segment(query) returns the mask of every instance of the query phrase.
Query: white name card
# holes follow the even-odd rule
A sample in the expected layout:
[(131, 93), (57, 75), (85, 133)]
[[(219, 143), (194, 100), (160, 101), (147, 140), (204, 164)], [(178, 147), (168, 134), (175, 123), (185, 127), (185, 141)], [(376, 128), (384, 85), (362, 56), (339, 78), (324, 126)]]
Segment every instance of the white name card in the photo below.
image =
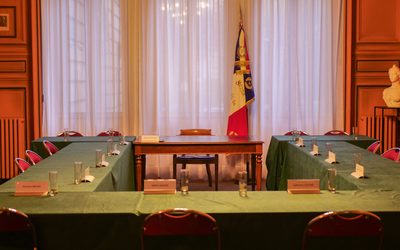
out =
[(103, 154), (102, 157), (101, 161), (101, 165), (104, 167), (107, 167), (109, 164), (109, 162), (105, 161), (105, 154)]
[(336, 154), (330, 151), (329, 152), (329, 158), (325, 160), (327, 162), (332, 164), (333, 163), (338, 163), (336, 160)]
[(37, 182), (17, 182), (19, 181), (15, 182), (15, 192), (14, 196), (46, 196), (48, 192), (48, 183), (47, 181), (41, 182), (35, 181)]
[(320, 155), (318, 151), (318, 147), (319, 146), (315, 145), (314, 144), (313, 151), (310, 152), (310, 154), (315, 155)]
[(320, 185), (320, 180), (318, 179), (290, 179), (292, 180), (287, 180), (287, 192), (291, 194), (317, 194), (321, 193), (319, 185)]
[(297, 144), (296, 142), (296, 146), (301, 147), (305, 147), (305, 145), (303, 143), (303, 139), (301, 138), (300, 137)]
[(359, 164), (356, 164), (356, 172), (353, 172), (351, 175), (358, 179), (361, 178), (367, 178), (364, 174), (364, 167)]
[(175, 194), (176, 192), (176, 179), (146, 179), (148, 180), (144, 180), (144, 194)]
[(117, 144), (114, 145), (114, 150), (112, 151), (112, 155), (119, 155), (120, 153), (119, 149), (118, 151), (117, 148)]
[(89, 174), (89, 169), (91, 168), (87, 167), (85, 170), (85, 175), (83, 179), (82, 178), (82, 182), (92, 182), (95, 178), (95, 177)]
[(159, 136), (157, 135), (142, 135), (141, 138), (141, 142), (159, 142)]

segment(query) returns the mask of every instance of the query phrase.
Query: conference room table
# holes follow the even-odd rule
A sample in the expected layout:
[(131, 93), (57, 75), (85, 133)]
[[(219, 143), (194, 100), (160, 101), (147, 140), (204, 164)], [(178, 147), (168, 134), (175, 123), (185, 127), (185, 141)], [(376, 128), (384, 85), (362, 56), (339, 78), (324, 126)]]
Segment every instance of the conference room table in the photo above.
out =
[[(110, 138), (107, 136), (87, 136), (79, 137), (71, 136), (68, 141), (64, 141), (64, 137), (42, 137), (38, 139), (31, 141), (30, 148), (32, 150), (39, 154), (43, 159), (48, 157), (49, 156), (43, 144), (44, 139), (45, 140), (49, 141), (55, 145), (59, 150), (73, 143), (96, 142), (105, 142)], [(135, 141), (136, 140), (136, 136), (125, 136), (125, 141), (130, 143)], [(114, 141), (118, 143), (119, 138), (116, 136), (113, 137)]]
[[(160, 142), (143, 142), (140, 138), (133, 143), (135, 152), (136, 182), (137, 187), (136, 190), (142, 190), (142, 182), (143, 176), (142, 174), (145, 170), (145, 158), (146, 154), (251, 154), (251, 164), (252, 178), (256, 177), (257, 186), (257, 190), (261, 191), (262, 173), (262, 164), (263, 142), (256, 136), (159, 136)], [(252, 181), (252, 189), (255, 190), (255, 185)]]
[[(276, 135), (271, 137), (271, 138), (266, 158), (266, 164), (268, 172), (267, 177), (266, 184), (267, 190), (278, 190), (281, 184), (281, 178), (283, 166), (287, 155), (287, 142), (293, 141), (291, 136)], [(325, 143), (329, 142), (342, 141), (352, 144), (365, 149), (377, 140), (373, 138), (367, 136), (359, 135), (357, 140), (353, 140), (353, 137), (349, 135), (313, 135), (309, 136), (300, 136), (303, 140), (307, 150), (310, 150), (311, 144), (311, 137), (317, 137), (317, 144), (320, 146), (321, 150), (325, 151)]]
[[(100, 148), (105, 155), (107, 148), (106, 142), (82, 142), (80, 143), (72, 143), (60, 150), (58, 152), (27, 169), (24, 173), (22, 173), (10, 180), (0, 186), (0, 192), (15, 192), (15, 182), (22, 181), (49, 181), (49, 171), (58, 171), (58, 191), (62, 193), (69, 192), (87, 192), (110, 191), (135, 191), (135, 182), (133, 166), (133, 155), (132, 142), (124, 146), (116, 146), (120, 153), (119, 155), (105, 156), (105, 161), (109, 162), (109, 166), (100, 168), (95, 168), (95, 150)], [(89, 167), (89, 173), (96, 178), (91, 182), (83, 182), (78, 185), (73, 184), (74, 176), (74, 162), (82, 162), (82, 171)]]

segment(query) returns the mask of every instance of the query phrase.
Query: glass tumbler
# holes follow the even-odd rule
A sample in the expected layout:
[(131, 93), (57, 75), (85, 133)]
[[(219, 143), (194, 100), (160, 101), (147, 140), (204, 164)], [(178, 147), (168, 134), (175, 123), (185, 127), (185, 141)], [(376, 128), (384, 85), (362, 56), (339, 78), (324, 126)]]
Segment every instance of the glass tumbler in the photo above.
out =
[(247, 172), (245, 171), (239, 171), (239, 195), (242, 197), (247, 197)]
[(337, 170), (333, 168), (329, 169), (328, 170), (328, 188), (329, 192), (334, 193), (336, 193), (337, 185)]
[(188, 190), (189, 176), (189, 170), (185, 169), (182, 169), (180, 173), (180, 177), (181, 193), (184, 195), (188, 194)]
[(49, 196), (53, 197), (54, 196), (58, 193), (58, 172), (56, 171), (50, 171), (49, 174)]

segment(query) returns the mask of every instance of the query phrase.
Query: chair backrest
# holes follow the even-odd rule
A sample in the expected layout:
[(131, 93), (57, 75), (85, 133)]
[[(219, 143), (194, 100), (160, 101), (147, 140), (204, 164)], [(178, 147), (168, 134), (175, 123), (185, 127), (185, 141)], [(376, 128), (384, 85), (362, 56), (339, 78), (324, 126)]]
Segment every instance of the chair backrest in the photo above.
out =
[(379, 150), (380, 146), (380, 141), (377, 141), (373, 143), (366, 149), (369, 151), (375, 153)]
[(180, 135), (212, 135), (212, 130), (210, 129), (181, 129), (180, 131)]
[(43, 160), (36, 152), (30, 150), (26, 150), (26, 155), (31, 164), (34, 165), (39, 162)]
[(24, 160), (25, 159), (20, 158), (16, 158), (15, 161), (18, 167), (22, 173), (27, 169), (32, 166), (31, 165), (31, 164)]
[[(80, 133), (75, 131), (68, 131), (68, 135), (71, 137), (82, 137), (84, 136)], [(57, 137), (64, 137), (64, 133), (66, 132), (63, 132), (59, 134), (58, 133)]]
[[(364, 211), (341, 211), (335, 212), (331, 211), (318, 216), (311, 220), (306, 227), (303, 238), (303, 249), (306, 249), (307, 245), (317, 246), (315, 244), (311, 244), (312, 241), (322, 243), (326, 246), (332, 245), (331, 239), (336, 244), (344, 244), (346, 249), (353, 249), (351, 244), (358, 245), (362, 245), (363, 243), (376, 244), (376, 250), (381, 248), (383, 236), (383, 225), (380, 218), (376, 215), (372, 213)], [(366, 239), (370, 242), (360, 242)], [(345, 248), (336, 248), (340, 250)], [(360, 250), (364, 248), (356, 248)]]
[(347, 135), (349, 134), (345, 132), (340, 130), (331, 130), (327, 132), (323, 135)]
[(400, 158), (400, 148), (396, 147), (394, 148), (392, 148), (383, 153), (382, 156), (386, 158), (390, 159), (396, 162), (399, 162)]
[(46, 150), (49, 155), (50, 156), (55, 153), (59, 151), (59, 150), (54, 144), (49, 141), (45, 140), (43, 140), (43, 144)]
[[(142, 245), (142, 249), (147, 248), (148, 244), (144, 244), (154, 242), (154, 236), (169, 237), (179, 236), (182, 240), (186, 236), (193, 240), (195, 236), (203, 239), (195, 244), (202, 244), (200, 243), (210, 244), (206, 249), (221, 249), (220, 236), (220, 231), (216, 220), (208, 214), (193, 210), (189, 210), (185, 208), (176, 208), (157, 212), (156, 212), (147, 216), (143, 224), (141, 232)], [(175, 246), (172, 246), (172, 249), (178, 245), (174, 244), (178, 241), (171, 241)], [(158, 246), (162, 245), (158, 240), (157, 242)], [(146, 242), (146, 237), (150, 237), (148, 241)], [(188, 244), (193, 244), (191, 240)], [(208, 239), (203, 242), (204, 239)], [(183, 241), (179, 241), (180, 244)]]
[[(96, 136), (109, 136), (109, 131), (104, 131), (100, 133)], [(113, 131), (113, 136), (119, 136), (121, 133), (117, 131)]]
[[(301, 133), (299, 134), (303, 136), (308, 136), (309, 134), (303, 131), (297, 131)], [(293, 135), (293, 131), (290, 131), (284, 134), (286, 136), (292, 136)]]
[(36, 249), (37, 245), (35, 229), (33, 224), (27, 215), (12, 208), (0, 208), (0, 249), (6, 248), (7, 249)]

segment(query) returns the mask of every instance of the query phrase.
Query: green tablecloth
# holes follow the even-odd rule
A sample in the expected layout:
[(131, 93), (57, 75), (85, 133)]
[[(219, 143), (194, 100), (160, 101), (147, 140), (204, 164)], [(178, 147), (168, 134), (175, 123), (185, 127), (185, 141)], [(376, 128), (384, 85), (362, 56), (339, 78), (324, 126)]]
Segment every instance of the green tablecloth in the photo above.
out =
[[(292, 136), (272, 136), (268, 150), (266, 160), (266, 164), (268, 171), (267, 179), (266, 184), (267, 190), (278, 190), (280, 183), (281, 176), (284, 163), (286, 156), (287, 142), (292, 140)], [(360, 147), (365, 149), (374, 142), (378, 140), (365, 136), (360, 135), (357, 140), (353, 140), (352, 136), (342, 135), (336, 135), (328, 136), (320, 135), (312, 136), (300, 136), (304, 139), (304, 143), (309, 149), (310, 145), (311, 137), (317, 137), (317, 141), (329, 142), (338, 141), (344, 141)]]
[(291, 195), (284, 191), (268, 192), (248, 192), (248, 198), (240, 198), (237, 191), (199, 192), (189, 192), (188, 196), (183, 196), (179, 193), (174, 195), (145, 195), (141, 192), (113, 192), (61, 193), (54, 197), (15, 197), (10, 193), (0, 193), (1, 206), (12, 207), (24, 212), (31, 218), (37, 229), (39, 249), (140, 249), (140, 229), (145, 217), (149, 214), (159, 210), (177, 207), (185, 207), (209, 213), (216, 219), (220, 227), (222, 235), (222, 249), (300, 249), (304, 229), (309, 220), (326, 211), (335, 210), (346, 210), (350, 209), (371, 211), (381, 217), (385, 227), (384, 249), (397, 249), (400, 245), (400, 195), (400, 191), (380, 191), (359, 190), (355, 191), (340, 191), (336, 194), (331, 194), (325, 190), (320, 194), (303, 194)]
[[(105, 157), (105, 160), (111, 164), (107, 167), (99, 168), (94, 167), (95, 159), (95, 149), (102, 149), (104, 154), (106, 151), (106, 142), (93, 142), (85, 143), (72, 143), (56, 153), (33, 166), (28, 169), (23, 173), (17, 176), (0, 186), (0, 192), (15, 192), (15, 181), (49, 181), (49, 171), (58, 171), (59, 178), (59, 192), (83, 192), (106, 191), (131, 191), (135, 190), (135, 177), (132, 143), (122, 147), (118, 146), (117, 149), (121, 151), (120, 155)], [(90, 183), (86, 182), (78, 185), (73, 184), (74, 172), (74, 162), (81, 161), (83, 170), (90, 166), (90, 174), (95, 177), (94, 181)]]
[[(327, 168), (336, 168), (338, 172), (337, 185), (337, 190), (353, 190), (357, 189), (366, 190), (378, 190), (382, 191), (393, 190), (400, 190), (400, 184), (399, 180), (400, 172), (400, 164), (356, 146), (345, 142), (332, 141), (333, 147), (333, 151), (336, 155), (336, 160), (340, 163), (336, 164), (330, 164), (325, 161), (325, 143), (319, 143), (320, 156), (314, 156), (310, 154), (310, 147), (301, 148), (294, 145), (294, 141), (287, 144), (287, 153), (285, 162), (283, 168), (279, 190), (287, 190), (287, 179), (320, 179), (320, 189), (328, 190), (327, 179)], [(350, 174), (354, 172), (353, 159), (353, 153), (361, 154), (361, 164), (364, 168), (364, 173), (369, 178), (363, 179), (357, 179)]]
[[(48, 154), (45, 149), (43, 145), (43, 140), (47, 140), (53, 143), (57, 148), (61, 150), (63, 148), (73, 143), (94, 142), (105, 142), (110, 138), (106, 136), (85, 136), (83, 137), (69, 137), (69, 141), (64, 141), (64, 137), (42, 137), (31, 142), (30, 149), (34, 151), (40, 155), (43, 159), (48, 157)], [(133, 142), (136, 140), (136, 136), (125, 136), (125, 141), (129, 142)], [(118, 141), (118, 137), (114, 137), (114, 141), (116, 142)]]

